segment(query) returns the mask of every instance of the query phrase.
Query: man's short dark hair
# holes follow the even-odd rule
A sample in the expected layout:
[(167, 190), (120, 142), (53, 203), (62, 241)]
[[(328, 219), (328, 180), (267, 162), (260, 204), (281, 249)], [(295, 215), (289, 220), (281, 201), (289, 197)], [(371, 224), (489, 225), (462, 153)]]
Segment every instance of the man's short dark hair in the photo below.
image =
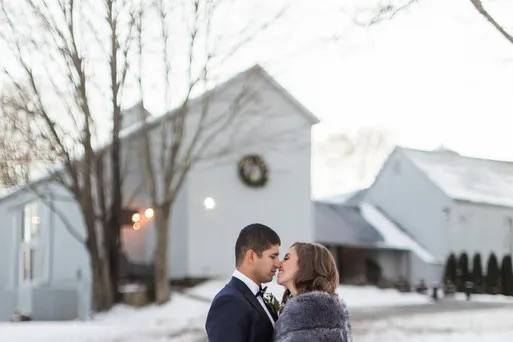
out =
[(255, 223), (247, 226), (242, 229), (237, 239), (235, 247), (236, 266), (240, 266), (247, 251), (251, 249), (260, 257), (262, 256), (262, 252), (274, 245), (280, 245), (281, 243), (279, 236), (274, 230), (267, 226), (259, 223)]

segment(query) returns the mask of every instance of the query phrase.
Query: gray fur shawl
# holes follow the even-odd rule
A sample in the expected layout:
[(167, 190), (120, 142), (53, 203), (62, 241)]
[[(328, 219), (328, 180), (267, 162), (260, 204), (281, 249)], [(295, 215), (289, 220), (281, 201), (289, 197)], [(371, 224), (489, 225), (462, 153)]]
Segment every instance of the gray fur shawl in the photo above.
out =
[(314, 341), (323, 342), (351, 342), (351, 336), (349, 320), (347, 310), (343, 302), (335, 295), (331, 295), (327, 293), (314, 291), (302, 294), (290, 299), (287, 303), (275, 326), (274, 342), (310, 342)]

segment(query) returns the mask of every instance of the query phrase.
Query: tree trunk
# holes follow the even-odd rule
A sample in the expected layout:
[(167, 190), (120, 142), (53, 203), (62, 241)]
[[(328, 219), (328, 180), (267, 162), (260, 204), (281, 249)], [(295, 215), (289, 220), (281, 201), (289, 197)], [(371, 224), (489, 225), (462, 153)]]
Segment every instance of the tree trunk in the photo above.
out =
[(170, 297), (170, 287), (168, 274), (167, 270), (168, 266), (168, 247), (169, 225), (170, 211), (171, 205), (163, 206), (157, 208), (155, 215), (155, 219), (157, 238), (157, 244), (155, 254), (154, 270), (155, 292), (155, 299), (157, 304), (162, 304), (167, 302)]
[(110, 215), (111, 215), (109, 223), (107, 227), (109, 234), (107, 234), (108, 238), (108, 245), (110, 276), (110, 281), (112, 285), (114, 298), (114, 302), (120, 302), (121, 298), (119, 291), (120, 272), (119, 267), (120, 253), (122, 249), (120, 234), (121, 226), (120, 220), (122, 203), (121, 186), (120, 151), (120, 144), (118, 138), (118, 142), (112, 146), (112, 179), (113, 183), (112, 188), (112, 202)]
[(105, 311), (111, 308), (114, 302), (114, 297), (113, 290), (111, 282), (109, 269), (108, 264), (105, 259), (102, 259), (98, 257), (94, 257), (91, 253), (92, 283), (92, 287), (93, 307), (95, 312)]
[(86, 218), (85, 222), (88, 234), (86, 242), (86, 246), (89, 252), (92, 278), (92, 291), (93, 307), (95, 311), (104, 311), (109, 309), (112, 307), (114, 300), (113, 285), (110, 278), (110, 267), (107, 253), (101, 253), (99, 247), (102, 245), (97, 243), (97, 234), (91, 233), (96, 231), (94, 219)]
[(115, 1), (111, 0), (107, 2), (108, 10), (108, 21), (111, 26), (111, 57), (110, 61), (111, 83), (112, 98), (113, 120), (111, 153), (112, 173), (112, 198), (111, 213), (109, 232), (110, 237), (109, 244), (110, 278), (113, 285), (114, 297), (115, 302), (119, 302), (121, 298), (118, 287), (119, 283), (119, 264), (120, 252), (122, 248), (121, 243), (120, 234), (121, 224), (120, 220), (122, 205), (121, 158), (121, 141), (119, 136), (121, 131), (122, 121), (121, 109), (119, 103), (120, 80), (118, 78), (118, 53), (120, 49), (117, 40), (118, 36), (117, 29), (117, 20), (114, 16), (114, 11)]

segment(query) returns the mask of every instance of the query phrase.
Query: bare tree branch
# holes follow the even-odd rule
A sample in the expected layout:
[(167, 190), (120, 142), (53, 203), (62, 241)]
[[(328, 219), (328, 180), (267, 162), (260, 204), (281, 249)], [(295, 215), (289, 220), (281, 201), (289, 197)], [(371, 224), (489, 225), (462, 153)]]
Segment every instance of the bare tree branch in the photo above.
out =
[(396, 5), (392, 2), (378, 6), (372, 10), (373, 14), (370, 20), (363, 21), (355, 17), (353, 20), (354, 23), (360, 26), (372, 26), (380, 23), (384, 21), (388, 21), (393, 19), (397, 15), (403, 11), (411, 7), (413, 4), (418, 2), (420, 0), (409, 0), (399, 5)]
[(499, 31), (501, 35), (507, 39), (510, 43), (513, 43), (513, 36), (506, 31), (504, 29), (489, 13), (483, 6), (481, 0), (470, 0), (478, 12), (482, 15)]

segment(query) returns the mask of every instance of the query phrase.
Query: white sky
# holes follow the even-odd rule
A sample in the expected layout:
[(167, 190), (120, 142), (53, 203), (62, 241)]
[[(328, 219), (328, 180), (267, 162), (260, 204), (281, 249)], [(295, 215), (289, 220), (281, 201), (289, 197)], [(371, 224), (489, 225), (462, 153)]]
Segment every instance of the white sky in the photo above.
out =
[[(513, 47), (479, 15), (468, 0), (425, 0), (389, 21), (370, 28), (360, 27), (351, 22), (358, 4), (377, 1), (344, 1), (326, 0), (322, 2), (304, 0), (295, 2), (286, 17), (273, 28), (259, 43), (258, 61), (294, 95), (323, 121), (316, 129), (317, 138), (338, 131), (354, 131), (362, 127), (377, 127), (392, 132), (396, 142), (406, 146), (429, 149), (443, 145), (464, 154), (489, 158), (513, 160), (513, 155), (510, 119), (513, 113)], [(513, 2), (504, 0), (484, 1), (505, 23), (511, 22), (513, 9)], [(340, 33), (339, 41), (330, 43), (327, 39), (334, 33)], [(241, 65), (249, 58), (240, 57)], [(253, 49), (248, 55), (256, 53)]]

